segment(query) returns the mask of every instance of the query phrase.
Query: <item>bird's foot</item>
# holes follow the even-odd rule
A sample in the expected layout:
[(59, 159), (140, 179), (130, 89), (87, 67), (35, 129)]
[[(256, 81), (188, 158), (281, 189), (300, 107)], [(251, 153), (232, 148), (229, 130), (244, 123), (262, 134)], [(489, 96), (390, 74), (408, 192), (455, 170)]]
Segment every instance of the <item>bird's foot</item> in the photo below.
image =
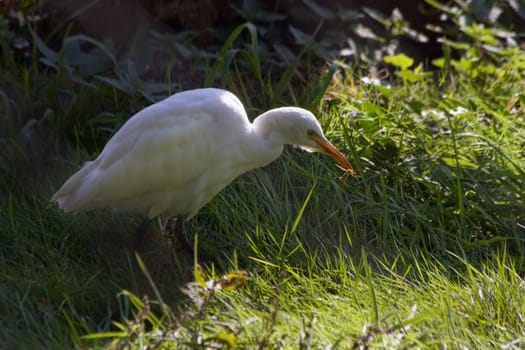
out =
[(194, 249), (188, 238), (185, 226), (186, 220), (182, 215), (178, 217), (172, 217), (167, 219), (163, 227), (164, 234), (169, 238), (173, 246), (176, 244), (183, 249), (183, 250), (192, 254), (194, 253)]

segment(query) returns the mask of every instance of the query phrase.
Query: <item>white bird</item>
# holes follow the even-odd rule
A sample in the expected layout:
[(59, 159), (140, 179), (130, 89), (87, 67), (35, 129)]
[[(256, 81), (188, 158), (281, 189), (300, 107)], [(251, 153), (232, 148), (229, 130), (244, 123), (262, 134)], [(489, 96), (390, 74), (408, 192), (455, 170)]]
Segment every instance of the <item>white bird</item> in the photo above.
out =
[(264, 166), (279, 157), (285, 144), (294, 144), (310, 152), (322, 152), (334, 158), (339, 166), (348, 172), (352, 171), (350, 163), (325, 137), (319, 123), (311, 112), (297, 107), (283, 107), (270, 110), (260, 115), (251, 123), (240, 100), (233, 93), (220, 89), (206, 88), (177, 93), (140, 111), (130, 118), (108, 142), (98, 157), (84, 166), (67, 180), (52, 198), (66, 212), (76, 212), (102, 208), (111, 208), (121, 211), (137, 212), (147, 219), (138, 231), (145, 230), (150, 220), (160, 215), (177, 218), (177, 226), (190, 219), (221, 190), (240, 175), (252, 169)]

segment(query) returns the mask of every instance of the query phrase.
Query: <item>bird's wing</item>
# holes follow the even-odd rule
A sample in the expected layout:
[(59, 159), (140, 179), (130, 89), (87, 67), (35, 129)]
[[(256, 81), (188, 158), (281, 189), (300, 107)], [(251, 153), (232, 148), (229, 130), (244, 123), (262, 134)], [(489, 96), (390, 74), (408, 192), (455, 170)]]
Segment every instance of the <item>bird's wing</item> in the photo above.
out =
[[(53, 198), (67, 211), (87, 210), (99, 207), (119, 207), (119, 204), (134, 198), (138, 198), (147, 193), (174, 191), (189, 184), (204, 173), (216, 162), (221, 161), (221, 153), (231, 147), (232, 137), (242, 125), (242, 118), (236, 121), (234, 117), (226, 128), (224, 124), (229, 117), (217, 118), (218, 114), (233, 112), (228, 106), (217, 105), (215, 109), (204, 109), (194, 107), (177, 109), (177, 104), (159, 103), (147, 108), (133, 116), (114, 136), (108, 143), (98, 158), (81, 169), (66, 182)], [(147, 205), (147, 203), (138, 203), (137, 205)]]

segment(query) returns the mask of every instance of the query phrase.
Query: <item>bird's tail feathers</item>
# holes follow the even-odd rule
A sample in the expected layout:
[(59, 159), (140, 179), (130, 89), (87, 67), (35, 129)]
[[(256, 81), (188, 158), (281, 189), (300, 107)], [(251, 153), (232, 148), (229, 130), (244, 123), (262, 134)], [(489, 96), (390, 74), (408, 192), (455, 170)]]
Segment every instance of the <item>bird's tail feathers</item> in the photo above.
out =
[(89, 162), (76, 173), (67, 180), (59, 190), (55, 193), (51, 199), (52, 202), (57, 202), (58, 206), (65, 212), (75, 212), (93, 209), (97, 206), (93, 203), (97, 193), (97, 171), (94, 162)]

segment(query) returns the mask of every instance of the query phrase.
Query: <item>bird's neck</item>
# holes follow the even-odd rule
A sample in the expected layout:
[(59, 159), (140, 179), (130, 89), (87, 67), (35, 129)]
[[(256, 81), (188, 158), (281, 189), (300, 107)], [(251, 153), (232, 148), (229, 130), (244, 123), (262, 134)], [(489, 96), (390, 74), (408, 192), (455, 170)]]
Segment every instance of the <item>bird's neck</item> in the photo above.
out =
[(282, 108), (278, 108), (267, 111), (255, 118), (251, 126), (251, 136), (252, 142), (250, 143), (253, 148), (251, 151), (257, 154), (262, 158), (266, 159), (268, 163), (279, 157), (282, 152), (285, 141), (279, 121), (283, 113)]
[(268, 140), (279, 136), (276, 131), (277, 117), (275, 110), (270, 110), (255, 118), (252, 123), (253, 127), (253, 131), (255, 132), (257, 136), (263, 140)]

